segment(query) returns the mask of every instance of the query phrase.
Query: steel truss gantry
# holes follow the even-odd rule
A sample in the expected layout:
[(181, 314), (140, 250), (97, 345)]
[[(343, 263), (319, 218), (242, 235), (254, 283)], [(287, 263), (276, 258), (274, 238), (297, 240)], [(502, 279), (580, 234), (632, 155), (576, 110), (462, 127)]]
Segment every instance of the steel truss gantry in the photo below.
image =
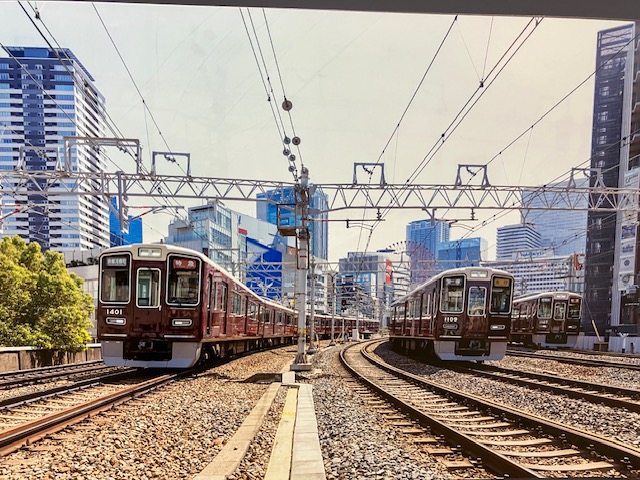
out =
[[(519, 210), (523, 208), (522, 201), (523, 195), (536, 199), (539, 206), (526, 208), (533, 210), (636, 211), (639, 200), (639, 190), (607, 187), (598, 179), (593, 187), (561, 186), (525, 186), (463, 185), (458, 182), (450, 185), (438, 184), (316, 184), (328, 197), (328, 209), (320, 213), (353, 209), (382, 211), (397, 209), (418, 209), (430, 212), (439, 209), (468, 209)], [(31, 195), (53, 198), (62, 195), (118, 197), (129, 203), (135, 198), (168, 197), (175, 199), (244, 200), (256, 201), (256, 194), (296, 186), (293, 182), (170, 175), (153, 175), (142, 173), (126, 173), (121, 171), (113, 173), (89, 173), (85, 172), (13, 170), (0, 172), (0, 187), (2, 194), (13, 197)], [(582, 201), (585, 195), (588, 199), (585, 205)]]

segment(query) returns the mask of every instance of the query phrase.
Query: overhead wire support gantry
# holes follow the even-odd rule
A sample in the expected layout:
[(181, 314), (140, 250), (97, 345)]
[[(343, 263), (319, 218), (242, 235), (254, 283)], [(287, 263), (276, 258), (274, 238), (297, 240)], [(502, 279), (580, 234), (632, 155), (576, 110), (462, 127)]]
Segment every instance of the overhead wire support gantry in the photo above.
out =
[[(624, 188), (612, 188), (597, 182), (593, 187), (539, 186), (522, 186), (418, 184), (317, 184), (329, 197), (327, 213), (349, 209), (409, 209), (430, 210), (442, 208), (466, 209), (521, 210), (521, 195), (533, 196), (540, 201), (540, 206), (529, 208), (533, 210), (564, 210), (621, 211), (633, 209), (632, 205), (637, 205), (639, 190)], [(178, 175), (152, 175), (147, 173), (107, 172), (81, 172), (62, 169), (53, 171), (13, 170), (0, 172), (0, 189), (6, 195), (20, 195), (35, 194), (50, 197), (62, 195), (95, 196), (125, 196), (129, 199), (162, 196), (185, 199), (256, 200), (256, 195), (271, 190), (295, 187), (297, 183), (292, 182)], [(587, 206), (581, 205), (578, 198), (584, 194), (588, 197)]]

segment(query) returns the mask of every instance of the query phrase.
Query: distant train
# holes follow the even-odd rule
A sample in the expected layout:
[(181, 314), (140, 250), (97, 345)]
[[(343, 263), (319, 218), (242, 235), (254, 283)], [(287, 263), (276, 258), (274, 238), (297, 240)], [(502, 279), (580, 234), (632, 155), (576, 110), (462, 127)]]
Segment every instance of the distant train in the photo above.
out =
[(511, 334), (511, 342), (519, 342), (529, 346), (551, 348), (566, 347), (571, 348), (576, 346), (581, 317), (582, 296), (576, 293), (568, 292), (546, 292), (526, 296), (515, 299), (513, 303)]
[[(258, 296), (230, 274), (201, 253), (192, 250), (161, 244), (138, 244), (107, 249), (100, 255), (99, 290), (98, 306), (96, 314), (98, 338), (101, 343), (104, 362), (109, 366), (122, 366), (168, 368), (188, 368), (202, 359), (221, 357), (269, 346), (291, 344), (298, 335), (297, 311)], [(375, 328), (375, 322), (361, 321), (360, 333), (366, 336), (370, 329)], [(324, 335), (322, 315), (314, 322), (319, 329), (317, 335)], [(335, 333), (339, 336), (342, 323), (341, 319), (336, 321)]]
[(407, 352), (437, 356), (440, 360), (468, 360), (473, 361), (500, 360), (505, 354), (509, 335), (514, 279), (508, 272), (485, 267), (469, 267), (448, 270), (435, 276), (392, 304), (392, 315), (390, 329), (390, 340), (395, 349)]

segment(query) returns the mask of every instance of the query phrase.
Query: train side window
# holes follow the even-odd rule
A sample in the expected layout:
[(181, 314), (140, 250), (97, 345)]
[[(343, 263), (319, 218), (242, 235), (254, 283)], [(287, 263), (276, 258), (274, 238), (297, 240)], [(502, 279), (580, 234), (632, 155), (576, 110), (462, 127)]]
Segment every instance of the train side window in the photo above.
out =
[(445, 277), (442, 282), (441, 303), (440, 309), (444, 313), (462, 313), (464, 304), (464, 276), (456, 276), (454, 277)]
[(282, 312), (277, 312), (276, 315), (276, 324), (281, 325), (283, 323), (282, 320)]
[(237, 293), (236, 292), (232, 292), (232, 314), (236, 315), (240, 315), (242, 311), (241, 308), (242, 304), (241, 300), (241, 296)]
[(554, 320), (563, 320), (565, 319), (566, 309), (566, 304), (564, 303), (556, 303), (554, 306), (554, 314), (553, 316)]
[(257, 315), (257, 306), (256, 304), (252, 302), (248, 302), (247, 313), (247, 315), (250, 319), (255, 320)]
[(291, 315), (286, 315), (286, 325), (288, 325), (288, 326), (292, 325), (292, 319)]
[(217, 288), (218, 292), (216, 296), (216, 309), (222, 311), (226, 313), (227, 311), (228, 303), (227, 284), (218, 284), (221, 285)]
[(478, 287), (474, 286), (469, 288), (468, 314), (474, 316), (481, 316), (485, 315), (487, 289), (484, 287)]
[(263, 313), (264, 323), (267, 324), (271, 323), (271, 310), (269, 309), (265, 309)]
[(146, 307), (155, 308), (159, 307), (160, 287), (160, 269), (139, 268), (137, 272), (137, 301), (136, 305), (139, 307)]
[(431, 303), (431, 294), (429, 293), (423, 293), (422, 298), (423, 296), (422, 303), (422, 312), (423, 316), (427, 316), (431, 314), (431, 309), (430, 311)]
[(540, 298), (538, 301), (538, 310), (537, 315), (538, 319), (551, 319), (552, 307), (552, 298)]

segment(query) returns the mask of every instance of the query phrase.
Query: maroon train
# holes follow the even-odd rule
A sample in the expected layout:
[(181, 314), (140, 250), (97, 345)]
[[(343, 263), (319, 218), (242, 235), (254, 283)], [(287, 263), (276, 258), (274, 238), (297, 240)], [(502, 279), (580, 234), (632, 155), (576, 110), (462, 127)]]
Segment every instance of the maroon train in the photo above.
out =
[(437, 275), (393, 303), (390, 331), (390, 340), (393, 346), (399, 350), (437, 356), (440, 360), (500, 360), (505, 354), (510, 330), (513, 287), (513, 277), (507, 272), (484, 267), (469, 267), (448, 270)]
[[(258, 296), (239, 281), (204, 255), (192, 250), (161, 244), (139, 244), (106, 249), (100, 257), (99, 289), (98, 308), (96, 314), (98, 338), (101, 343), (104, 362), (109, 366), (121, 366), (171, 368), (188, 368), (200, 360), (215, 356), (221, 357), (269, 346), (292, 343), (297, 336), (297, 311)], [(323, 316), (318, 316), (315, 321), (318, 336), (322, 337), (328, 334)], [(360, 321), (360, 331), (364, 336), (374, 328), (374, 322)], [(342, 323), (337, 317), (335, 331), (340, 336)]]

